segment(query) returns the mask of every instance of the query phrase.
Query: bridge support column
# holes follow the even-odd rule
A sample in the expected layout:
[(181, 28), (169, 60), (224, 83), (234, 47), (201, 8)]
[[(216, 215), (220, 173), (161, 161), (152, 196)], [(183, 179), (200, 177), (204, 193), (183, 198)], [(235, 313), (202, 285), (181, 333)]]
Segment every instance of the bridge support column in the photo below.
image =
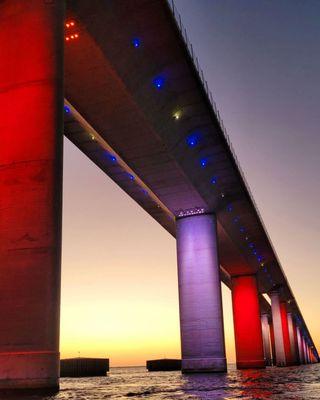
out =
[(288, 321), (287, 306), (286, 302), (281, 302), (280, 305), (281, 315), (282, 329), (284, 345), (285, 353), (286, 365), (288, 366), (293, 364), (291, 350), (290, 338), (289, 333)]
[(293, 318), (292, 313), (287, 313), (288, 325), (289, 338), (290, 346), (290, 350), (292, 362), (293, 366), (294, 365), (300, 364), (299, 363), (297, 351), (297, 347), (296, 340), (297, 340), (296, 335), (296, 331), (294, 326), (294, 322)]
[(305, 363), (303, 349), (303, 345), (302, 338), (301, 334), (300, 329), (297, 325), (296, 327), (297, 337), (298, 349), (299, 359), (301, 364), (303, 364)]
[(220, 275), (217, 247), (217, 232), (215, 215), (204, 214), (178, 218), (176, 222), (176, 227), (179, 294), (181, 340), (182, 356), (182, 372), (205, 372), (226, 371), (226, 364), (222, 306)]
[(303, 363), (308, 364), (307, 350), (306, 346), (306, 342), (304, 336), (302, 336), (303, 349), (304, 359), (305, 362)]
[(260, 317), (260, 308), (257, 285), (255, 274), (243, 276), (232, 277), (232, 295), (233, 313), (235, 336), (237, 367), (238, 369), (261, 368), (265, 368), (261, 322)]
[(270, 331), (270, 339), (271, 343), (272, 357), (272, 365), (275, 366), (276, 364), (276, 355), (275, 344), (274, 331), (273, 327), (272, 318), (269, 325)]
[(0, 107), (1, 111), (0, 126), (1, 137), (0, 154), (0, 261), (1, 268), (0, 291), (0, 390), (33, 389), (57, 390), (59, 383), (59, 324), (60, 290), (61, 214), (62, 176), (63, 64), (63, 1), (48, 2), (35, 0), (24, 1), (16, 0), (5, 0), (0, 2), (0, 45), (1, 51), (0, 74)]
[(269, 318), (268, 314), (262, 314), (261, 319), (262, 330), (263, 342), (263, 346), (264, 352), (265, 362), (267, 366), (271, 366), (272, 364), (271, 348), (270, 335)]
[(309, 349), (306, 339), (305, 340), (305, 349), (307, 364), (310, 364), (309, 354), (308, 349)]
[(270, 293), (271, 303), (272, 314), (273, 328), (275, 344), (276, 362), (276, 366), (286, 366), (285, 350), (284, 343), (282, 328), (282, 324), (280, 307), (280, 303), (279, 294), (276, 290)]

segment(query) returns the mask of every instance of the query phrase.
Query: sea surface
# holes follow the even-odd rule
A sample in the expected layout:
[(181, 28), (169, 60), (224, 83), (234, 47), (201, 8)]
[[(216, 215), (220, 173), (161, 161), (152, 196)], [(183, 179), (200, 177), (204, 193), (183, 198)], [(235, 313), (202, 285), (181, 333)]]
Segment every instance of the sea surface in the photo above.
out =
[[(19, 400), (82, 400), (119, 399), (185, 400), (224, 400), (243, 399), (247, 400), (258, 399), (287, 400), (320, 400), (320, 364), (281, 368), (271, 367), (264, 370), (237, 371), (234, 365), (229, 365), (229, 373), (209, 374), (183, 375), (179, 372), (147, 372), (144, 367), (112, 368), (107, 377), (91, 378), (61, 378), (61, 389), (59, 393), (53, 396), (28, 396), (10, 397), (10, 399)], [(7, 400), (9, 397), (1, 397), (1, 400)]]

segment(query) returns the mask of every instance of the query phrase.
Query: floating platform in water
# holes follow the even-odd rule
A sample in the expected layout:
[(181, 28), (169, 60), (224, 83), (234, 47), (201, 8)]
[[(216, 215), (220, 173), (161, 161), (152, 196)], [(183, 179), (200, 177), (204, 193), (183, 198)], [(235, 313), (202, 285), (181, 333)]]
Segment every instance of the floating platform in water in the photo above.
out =
[(60, 360), (60, 377), (80, 377), (101, 376), (105, 376), (109, 370), (109, 359), (99, 358), (72, 358), (68, 359), (64, 359)]
[(146, 367), (148, 371), (170, 371), (181, 370), (181, 360), (177, 359), (159, 359), (157, 360), (148, 360), (146, 363)]

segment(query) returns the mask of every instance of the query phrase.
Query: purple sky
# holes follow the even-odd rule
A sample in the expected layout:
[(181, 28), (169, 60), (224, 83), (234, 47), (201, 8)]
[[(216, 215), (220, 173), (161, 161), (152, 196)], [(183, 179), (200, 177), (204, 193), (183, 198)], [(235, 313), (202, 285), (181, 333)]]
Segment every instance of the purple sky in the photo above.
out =
[[(320, 305), (319, 283), (320, 279), (320, 220), (319, 216), (320, 188), (318, 175), (320, 170), (320, 114), (319, 110), (320, 98), (320, 0), (175, 0), (176, 4), (216, 102), (250, 187), (284, 269), (316, 344), (320, 347), (320, 321), (317, 315)], [(119, 365), (143, 363), (145, 357), (179, 356), (178, 306), (175, 249), (174, 240), (108, 178), (66, 140), (65, 151), (65, 170), (62, 313), (62, 353), (74, 356), (79, 349), (85, 355), (101, 355), (105, 352)], [(230, 362), (234, 359), (230, 295), (224, 289), (224, 307), (227, 344)]]

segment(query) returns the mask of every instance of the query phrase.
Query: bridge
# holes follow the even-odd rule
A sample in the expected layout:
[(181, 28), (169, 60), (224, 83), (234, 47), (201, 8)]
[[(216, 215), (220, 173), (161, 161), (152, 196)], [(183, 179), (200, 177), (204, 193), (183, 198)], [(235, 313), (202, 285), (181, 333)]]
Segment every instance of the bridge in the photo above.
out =
[(168, 232), (176, 238), (177, 250), (182, 361), (182, 372), (221, 372), (227, 369), (224, 340), (221, 280), (232, 290), (237, 365), (238, 369), (263, 368), (268, 365), (285, 366), (318, 362), (318, 353), (250, 191), (198, 62), (174, 5), (164, 0), (69, 0), (65, 3), (52, 0), (5, 0), (0, 3), (0, 99), (1, 111), (0, 186), (1, 190), (0, 223), (1, 242), (0, 249), (1, 278), (0, 283), (0, 389), (36, 388), (57, 389), (59, 385), (59, 332), (62, 190), (62, 142), (64, 134)]

